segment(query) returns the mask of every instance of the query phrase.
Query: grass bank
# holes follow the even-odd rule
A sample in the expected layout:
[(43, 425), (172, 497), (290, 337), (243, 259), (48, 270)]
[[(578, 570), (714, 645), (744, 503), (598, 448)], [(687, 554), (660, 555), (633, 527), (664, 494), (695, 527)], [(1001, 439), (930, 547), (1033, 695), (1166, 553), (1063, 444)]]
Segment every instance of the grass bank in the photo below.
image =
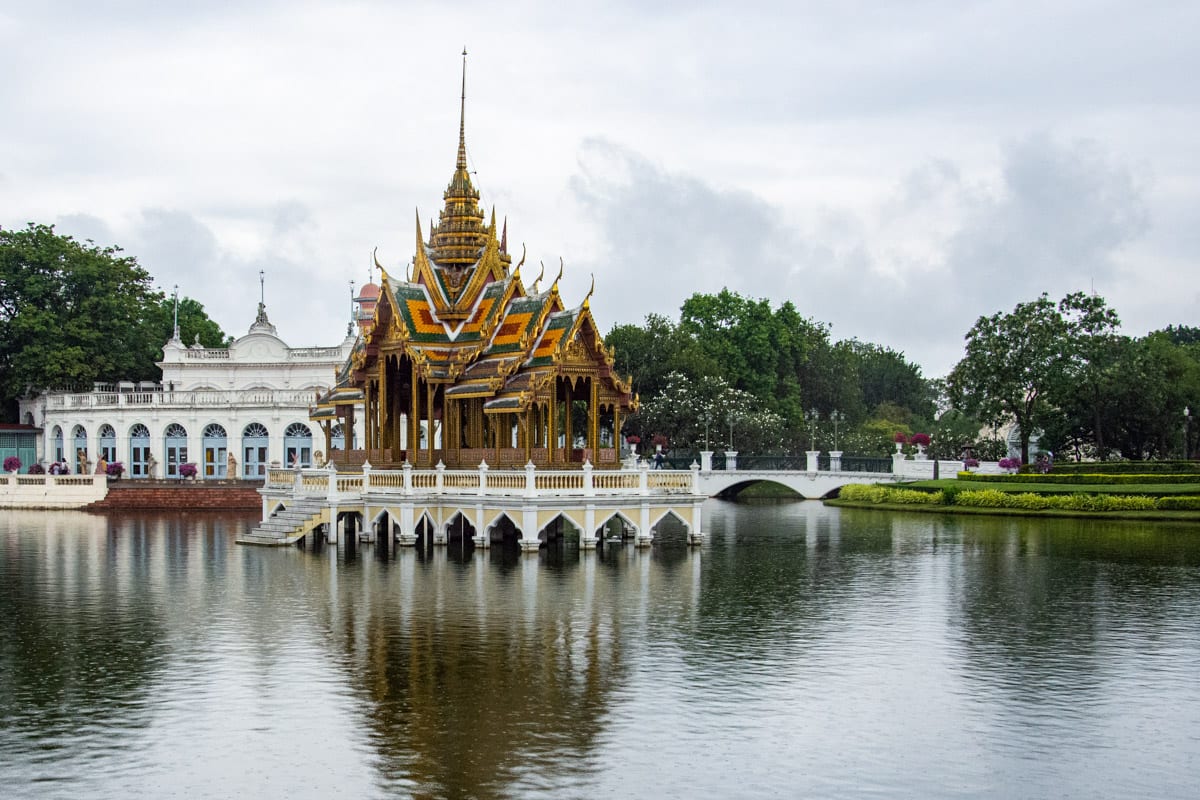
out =
[(998, 516), (1080, 518), (1200, 523), (1200, 511), (1081, 511), (1057, 509), (986, 508), (963, 506), (926, 504), (922, 505), (897, 503), (852, 501), (835, 498), (822, 501), (828, 506), (844, 508), (911, 512), (931, 514), (968, 516), (975, 515)]
[(874, 485), (854, 484), (843, 487), (838, 498), (826, 503), (841, 507), (877, 508), (934, 513), (1046, 516), (1200, 522), (1200, 483), (1127, 486), (1098, 484), (1093, 491), (1087, 484), (1078, 484), (1065, 491), (1060, 487), (1043, 484), (1012, 482), (1001, 487), (951, 479), (913, 482), (901, 485)]

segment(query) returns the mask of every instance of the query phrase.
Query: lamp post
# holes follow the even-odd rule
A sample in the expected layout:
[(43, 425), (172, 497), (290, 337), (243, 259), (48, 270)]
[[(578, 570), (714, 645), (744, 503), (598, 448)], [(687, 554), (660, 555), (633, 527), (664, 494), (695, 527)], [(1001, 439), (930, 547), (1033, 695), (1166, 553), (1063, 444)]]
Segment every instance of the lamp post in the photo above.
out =
[(1183, 413), (1185, 425), (1184, 438), (1184, 459), (1189, 461), (1191, 457), (1190, 444), (1190, 428), (1191, 412), (1189, 407), (1185, 406)]
[(174, 311), (173, 334), (173, 340), (180, 340), (180, 331), (178, 321), (178, 285), (176, 284), (173, 289)]
[(810, 435), (810, 450), (815, 450), (815, 436), (817, 428), (817, 423), (819, 419), (819, 413), (817, 409), (813, 408), (805, 412), (803, 416), (805, 422), (809, 429)]
[(845, 415), (841, 412), (835, 409), (830, 413), (830, 419), (833, 425), (834, 432), (833, 441), (833, 450), (838, 450), (838, 437), (839, 425), (845, 421)]

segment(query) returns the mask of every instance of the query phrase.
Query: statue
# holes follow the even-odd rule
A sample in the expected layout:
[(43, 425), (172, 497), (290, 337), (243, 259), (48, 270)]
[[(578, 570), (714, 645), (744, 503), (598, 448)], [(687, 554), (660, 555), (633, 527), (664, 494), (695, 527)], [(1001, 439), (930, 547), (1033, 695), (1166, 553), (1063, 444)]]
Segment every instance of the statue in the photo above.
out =
[(147, 476), (152, 479), (156, 477), (155, 473), (158, 462), (151, 452), (147, 458)]
[(237, 477), (237, 460), (232, 451), (227, 451), (227, 472), (226, 477), (231, 479)]

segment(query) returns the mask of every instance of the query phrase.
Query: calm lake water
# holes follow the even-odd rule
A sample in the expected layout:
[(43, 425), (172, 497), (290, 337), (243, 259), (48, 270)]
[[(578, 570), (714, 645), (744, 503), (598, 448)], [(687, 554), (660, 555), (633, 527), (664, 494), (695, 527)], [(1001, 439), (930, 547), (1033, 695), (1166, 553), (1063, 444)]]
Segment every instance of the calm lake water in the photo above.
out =
[(647, 551), (580, 552), (570, 544), (542, 553), (340, 549), (261, 549), (236, 546), (233, 537), (256, 520), (242, 516), (101, 516), (0, 511), (0, 786), (4, 797), (479, 797), (1195, 797), (1200, 789), (1200, 526), (936, 517), (827, 509), (816, 502), (742, 506), (713, 500), (705, 506), (710, 541), (696, 550), (670, 541)]

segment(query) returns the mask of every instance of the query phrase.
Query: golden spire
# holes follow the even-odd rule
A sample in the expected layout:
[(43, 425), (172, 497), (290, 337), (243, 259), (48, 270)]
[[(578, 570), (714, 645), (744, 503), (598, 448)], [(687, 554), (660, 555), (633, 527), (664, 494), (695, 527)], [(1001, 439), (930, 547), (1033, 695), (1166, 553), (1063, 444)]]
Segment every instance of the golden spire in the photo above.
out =
[(458, 151), (456, 168), (460, 170), (466, 170), (467, 166), (465, 143), (465, 76), (467, 51), (465, 45), (462, 54), (463, 58), (462, 79), (462, 88), (460, 100), (460, 130)]
[(487, 243), (488, 234), (484, 224), (484, 215), (478, 204), (479, 193), (472, 184), (467, 166), (465, 139), (465, 88), (466, 48), (463, 53), (462, 93), (460, 99), (460, 129), (455, 171), (444, 195), (444, 207), (435, 226), (430, 231), (431, 258), (438, 267), (461, 271), (475, 264)]

